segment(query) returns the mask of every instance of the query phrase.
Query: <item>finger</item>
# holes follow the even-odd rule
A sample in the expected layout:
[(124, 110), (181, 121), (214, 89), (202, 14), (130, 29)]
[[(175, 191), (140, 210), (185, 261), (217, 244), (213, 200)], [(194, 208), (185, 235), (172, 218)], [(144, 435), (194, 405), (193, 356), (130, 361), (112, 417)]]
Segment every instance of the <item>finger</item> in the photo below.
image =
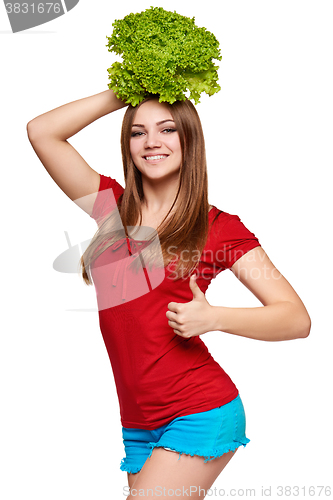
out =
[(172, 302), (168, 304), (168, 309), (173, 312), (177, 313), (178, 309), (178, 304), (176, 302)]
[(166, 317), (170, 320), (175, 321), (177, 321), (177, 314), (171, 311), (167, 311), (166, 313)]
[(191, 290), (193, 294), (193, 298), (201, 298), (203, 294), (203, 293), (196, 282), (196, 276), (195, 274), (190, 277), (189, 285)]
[(174, 333), (180, 336), (183, 336), (181, 331), (180, 331), (176, 329), (172, 330), (174, 331)]
[(181, 325), (180, 325), (175, 321), (168, 321), (169, 326), (173, 329), (176, 329), (180, 331), (179, 329)]

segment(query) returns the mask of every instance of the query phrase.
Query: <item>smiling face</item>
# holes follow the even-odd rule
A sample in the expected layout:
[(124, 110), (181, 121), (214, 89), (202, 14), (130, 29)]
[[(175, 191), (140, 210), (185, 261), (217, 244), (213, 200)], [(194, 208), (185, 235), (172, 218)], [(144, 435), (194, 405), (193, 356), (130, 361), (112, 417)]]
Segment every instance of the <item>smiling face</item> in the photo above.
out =
[(182, 157), (181, 145), (175, 123), (167, 105), (158, 102), (158, 100), (152, 99), (141, 105), (136, 111), (132, 127), (130, 142), (130, 152), (134, 163), (143, 176), (150, 180), (174, 179), (178, 179)]

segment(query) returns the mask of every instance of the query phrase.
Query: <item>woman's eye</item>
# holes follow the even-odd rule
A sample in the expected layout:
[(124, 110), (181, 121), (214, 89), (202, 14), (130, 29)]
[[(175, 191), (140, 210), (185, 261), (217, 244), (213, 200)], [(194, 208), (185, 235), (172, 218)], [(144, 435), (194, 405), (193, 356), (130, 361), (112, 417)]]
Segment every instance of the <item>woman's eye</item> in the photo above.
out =
[(139, 136), (143, 134), (142, 132), (132, 132), (131, 135), (131, 137), (135, 137)]
[(168, 129), (164, 129), (163, 132), (169, 133), (176, 132), (176, 129), (172, 128), (166, 128)]

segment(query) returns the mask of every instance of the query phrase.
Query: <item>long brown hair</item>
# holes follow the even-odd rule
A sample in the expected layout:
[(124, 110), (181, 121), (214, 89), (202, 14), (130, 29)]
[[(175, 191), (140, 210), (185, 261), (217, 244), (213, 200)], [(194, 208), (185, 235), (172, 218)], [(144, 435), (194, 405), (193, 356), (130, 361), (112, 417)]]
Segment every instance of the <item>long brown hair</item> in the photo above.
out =
[[(169, 211), (157, 229), (158, 238), (162, 251), (164, 266), (173, 261), (174, 265), (173, 273), (176, 278), (185, 277), (194, 271), (197, 265), (208, 236), (208, 213), (209, 209), (208, 198), (208, 186), (205, 147), (203, 132), (199, 116), (194, 106), (189, 100), (177, 101), (172, 104), (164, 103), (169, 108), (179, 135), (182, 153), (182, 160), (180, 168), (179, 185), (175, 199)], [(129, 106), (124, 116), (121, 135), (121, 146), (125, 185), (124, 192), (117, 202), (118, 211), (114, 209), (99, 228), (80, 260), (82, 268), (82, 277), (87, 285), (92, 284), (91, 280), (88, 274), (91, 264), (97, 257), (117, 240), (121, 235), (119, 231), (110, 238), (110, 232), (119, 212), (124, 231), (128, 235), (127, 226), (134, 226), (139, 219), (139, 227), (142, 221), (142, 212), (141, 207), (144, 197), (141, 174), (133, 162), (130, 150), (130, 140), (135, 113), (139, 106), (156, 97), (152, 96), (147, 98), (136, 107)], [(177, 201), (177, 211), (171, 212)], [(98, 246), (103, 246), (96, 253)]]

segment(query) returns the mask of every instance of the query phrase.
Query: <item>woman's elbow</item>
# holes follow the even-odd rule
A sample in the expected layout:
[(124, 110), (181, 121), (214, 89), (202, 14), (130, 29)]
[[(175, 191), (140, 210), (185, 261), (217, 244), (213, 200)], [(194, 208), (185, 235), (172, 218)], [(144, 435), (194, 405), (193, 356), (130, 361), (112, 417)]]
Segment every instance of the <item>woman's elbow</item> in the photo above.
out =
[(311, 319), (307, 312), (305, 313), (299, 321), (298, 324), (298, 337), (296, 338), (306, 338), (309, 336), (311, 328)]
[(31, 143), (32, 142), (36, 139), (35, 138), (40, 134), (41, 127), (39, 127), (37, 123), (37, 126), (34, 118), (33, 120), (29, 121), (27, 124), (26, 128), (28, 137)]

